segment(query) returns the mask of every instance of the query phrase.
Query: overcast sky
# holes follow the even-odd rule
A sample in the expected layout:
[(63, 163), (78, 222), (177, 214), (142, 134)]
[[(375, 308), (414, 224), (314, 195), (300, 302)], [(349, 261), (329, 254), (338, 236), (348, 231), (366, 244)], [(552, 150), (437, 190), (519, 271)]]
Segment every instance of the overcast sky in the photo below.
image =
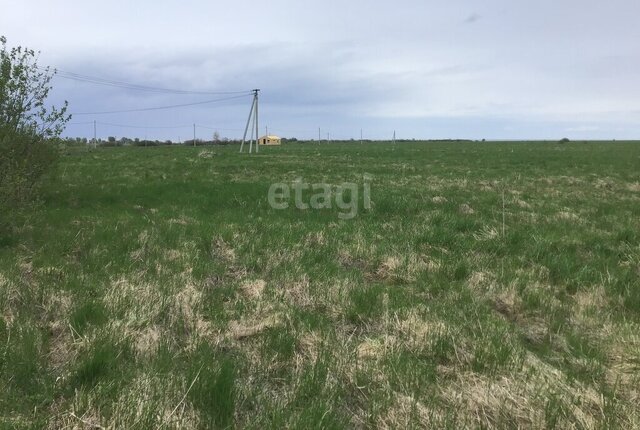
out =
[[(233, 91), (261, 88), (260, 123), (281, 135), (317, 139), (318, 126), (336, 138), (359, 138), (361, 127), (366, 138), (390, 138), (395, 129), (399, 138), (545, 139), (640, 138), (640, 2), (633, 0), (416, 1), (338, 0), (203, 1), (123, 0), (98, 1), (44, 0), (0, 0), (0, 33), (6, 36), (10, 45), (24, 45), (41, 51), (40, 63), (66, 71), (139, 84), (190, 90)], [(191, 139), (193, 123), (212, 128), (197, 127), (198, 137), (209, 138), (216, 127), (222, 136), (240, 136), (252, 101), (248, 98), (163, 111), (102, 115), (75, 115), (67, 131), (71, 136), (92, 136), (92, 125), (82, 123), (99, 120), (98, 135)], [(53, 100), (69, 100), (71, 112), (110, 111), (197, 102), (213, 96), (157, 94), (93, 85), (56, 77)], [(140, 128), (107, 127), (104, 123), (136, 126)]]

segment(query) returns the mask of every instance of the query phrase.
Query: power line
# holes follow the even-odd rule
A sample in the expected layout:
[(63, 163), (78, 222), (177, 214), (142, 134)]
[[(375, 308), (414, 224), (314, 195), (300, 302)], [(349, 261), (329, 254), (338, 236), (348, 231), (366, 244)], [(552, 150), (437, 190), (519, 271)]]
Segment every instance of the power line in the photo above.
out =
[(226, 128), (213, 126), (208, 125), (204, 125), (196, 124), (198, 128), (202, 128), (210, 130), (214, 130), (231, 131), (243, 131), (243, 129)]
[(176, 108), (199, 105), (208, 104), (224, 101), (242, 98), (246, 97), (251, 94), (242, 94), (244, 95), (222, 98), (209, 100), (198, 102), (180, 104), (164, 106), (151, 107), (134, 109), (120, 110), (110, 111), (90, 112), (86, 112), (72, 113), (71, 115), (79, 116), (82, 115), (97, 115), (108, 114), (125, 113), (136, 112), (149, 111), (169, 109)]
[(316, 131), (311, 129), (286, 129), (274, 128), (270, 128), (271, 130), (272, 131), (284, 133), (306, 133), (310, 134), (312, 133), (316, 133)]
[[(173, 125), (162, 126), (156, 125), (121, 124), (108, 122), (96, 121), (96, 124), (104, 126), (125, 128), (140, 129), (173, 129), (192, 128), (193, 124)], [(223, 126), (196, 124), (196, 127), (201, 129), (225, 131), (243, 131), (243, 128), (228, 128)], [(296, 134), (294, 133), (313, 133), (313, 131), (300, 129), (294, 130), (291, 129), (287, 130), (272, 128), (269, 129), (271, 131)], [(79, 125), (93, 125), (95, 121), (87, 121), (85, 122), (71, 122), (66, 124), (66, 126)], [(345, 139), (351, 139), (351, 137)]]
[[(250, 90), (236, 91), (199, 91), (175, 89), (142, 85), (116, 80), (86, 75), (64, 71), (59, 69), (53, 68), (55, 72), (54, 76), (66, 79), (93, 84), (126, 89), (159, 93), (181, 94), (192, 95), (219, 95), (242, 94), (250, 94)], [(51, 68), (37, 67), (42, 70), (51, 70)]]
[(93, 124), (93, 121), (89, 121), (85, 122), (74, 122), (66, 123), (65, 126), (74, 125), (86, 125)]
[[(125, 124), (121, 124), (98, 121), (87, 121), (85, 122), (73, 122), (65, 124), (66, 126), (75, 125), (91, 125), (95, 124), (110, 127), (128, 128), (137, 129), (178, 129), (191, 128), (194, 124), (175, 125), (167, 126), (147, 125)], [(195, 124), (197, 128), (210, 130), (231, 131), (241, 131), (244, 129), (238, 128), (228, 128), (221, 126)]]
[[(105, 122), (98, 121), (97, 124), (106, 126), (126, 128), (143, 129), (172, 129), (191, 128), (194, 124), (189, 124), (170, 126), (162, 126), (144, 125), (124, 124), (120, 124)], [(227, 128), (197, 124), (195, 124), (197, 128), (212, 130), (233, 131), (242, 131), (242, 129)], [(86, 123), (75, 123), (78, 124), (93, 124), (93, 122), (88, 122)]]
[(103, 122), (97, 122), (98, 125), (102, 125), (114, 127), (128, 128), (143, 129), (178, 129), (182, 128), (191, 127), (188, 123), (187, 125), (164, 126), (130, 125), (122, 124), (118, 124)]

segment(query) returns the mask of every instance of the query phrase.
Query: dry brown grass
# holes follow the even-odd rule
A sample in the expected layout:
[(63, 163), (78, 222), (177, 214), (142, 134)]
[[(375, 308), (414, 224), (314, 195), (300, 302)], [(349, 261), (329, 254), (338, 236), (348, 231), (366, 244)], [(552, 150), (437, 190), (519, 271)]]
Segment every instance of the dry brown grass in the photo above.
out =
[(162, 377), (149, 375), (142, 373), (130, 382), (113, 403), (112, 408), (111, 419), (107, 420), (95, 405), (94, 393), (81, 391), (76, 392), (71, 403), (71, 408), (66, 411), (62, 405), (54, 403), (52, 407), (52, 414), (47, 429), (104, 429), (113, 430), (123, 428), (138, 428), (150, 425), (154, 428), (177, 429), (195, 429), (201, 427), (199, 416), (190, 403), (180, 400), (188, 389), (186, 382), (168, 375)]
[(359, 360), (369, 360), (378, 361), (383, 359), (387, 354), (392, 352), (398, 343), (398, 339), (394, 336), (385, 334), (378, 338), (372, 338), (366, 337), (356, 346), (356, 355)]
[(393, 332), (401, 339), (405, 345), (412, 350), (419, 349), (428, 348), (431, 341), (438, 336), (446, 333), (448, 329), (445, 323), (436, 319), (427, 319), (423, 316), (429, 314), (428, 310), (422, 307), (417, 307), (409, 311), (405, 317), (401, 319), (397, 317), (393, 319), (392, 328)]
[(515, 204), (519, 207), (523, 209), (530, 209), (532, 208), (531, 204), (521, 199), (517, 198), (514, 201)]
[(304, 332), (299, 336), (298, 347), (299, 354), (296, 354), (297, 360), (295, 361), (314, 362), (317, 360), (319, 352), (324, 342), (322, 335), (316, 331)]
[(246, 281), (241, 284), (240, 288), (244, 296), (250, 299), (255, 300), (260, 299), (263, 293), (266, 286), (266, 282), (260, 278), (256, 280), (250, 280)]
[(445, 400), (461, 412), (460, 416), (466, 420), (466, 425), (493, 428), (515, 427), (540, 428), (548, 426), (549, 412), (546, 408), (546, 401), (558, 402), (557, 406), (562, 408), (557, 417), (559, 426), (563, 428), (595, 428), (604, 418), (604, 406), (602, 397), (592, 388), (568, 379), (563, 372), (541, 361), (530, 353), (526, 358), (523, 368), (517, 372), (506, 374), (496, 379), (472, 372), (459, 372), (454, 382), (443, 389), (442, 395)]
[(345, 268), (352, 269), (367, 270), (369, 263), (366, 259), (359, 257), (354, 257), (352, 253), (346, 249), (340, 249), (338, 252), (338, 263)]
[(464, 203), (459, 206), (458, 211), (462, 214), (466, 215), (470, 215), (475, 213), (475, 211), (468, 203)]
[(376, 424), (377, 428), (384, 429), (417, 428), (425, 429), (436, 428), (441, 428), (446, 424), (446, 420), (442, 411), (430, 408), (420, 401), (411, 396), (400, 393), (392, 392), (392, 402), (388, 409), (378, 417)]
[(479, 232), (473, 234), (474, 238), (479, 241), (485, 241), (492, 240), (498, 237), (499, 235), (498, 231), (495, 227), (486, 226)]
[(167, 221), (170, 225), (173, 224), (185, 226), (190, 224), (194, 222), (194, 220), (190, 218), (183, 216), (178, 217), (180, 218), (172, 218)]
[(213, 151), (203, 150), (198, 153), (198, 157), (201, 158), (208, 159), (212, 158), (215, 154)]
[(212, 257), (220, 259), (224, 262), (230, 263), (234, 263), (236, 259), (236, 254), (234, 249), (221, 237), (213, 237), (211, 246), (212, 252)]
[[(534, 345), (543, 343), (550, 335), (547, 322), (539, 316), (529, 314), (523, 310), (520, 296), (516, 291), (514, 285), (504, 286), (500, 285), (492, 273), (476, 271), (472, 273), (467, 282), (468, 286), (472, 289), (479, 299), (487, 301), (496, 313), (515, 325), (525, 338)], [(542, 289), (547, 287), (540, 284), (534, 284), (529, 288), (536, 289)]]
[(259, 316), (255, 316), (238, 321), (231, 321), (229, 324), (229, 329), (227, 333), (227, 336), (233, 339), (240, 340), (254, 336), (268, 329), (284, 325), (284, 318), (279, 312), (270, 314)]
[(628, 183), (626, 188), (628, 189), (626, 190), (636, 193), (640, 193), (640, 182), (636, 182), (632, 183)]
[[(609, 347), (607, 351), (608, 364), (607, 371), (607, 381), (614, 387), (618, 387), (620, 395), (625, 397), (631, 405), (640, 405), (640, 325), (630, 323), (625, 326), (615, 325), (605, 325), (602, 329), (602, 336), (606, 335), (609, 340)], [(640, 423), (640, 406), (629, 416), (636, 420), (636, 423)]]
[[(211, 327), (211, 323), (201, 315), (202, 292), (190, 278), (188, 271), (166, 280), (164, 293), (159, 294), (157, 286), (146, 281), (139, 275), (128, 278), (124, 277), (114, 280), (105, 293), (103, 300), (106, 308), (111, 312), (123, 317), (109, 321), (106, 329), (120, 338), (128, 338), (133, 340), (134, 346), (139, 356), (143, 357), (157, 348), (161, 335), (166, 334), (166, 330), (182, 333), (187, 337), (188, 348), (194, 348), (200, 340), (214, 337), (215, 330)], [(158, 329), (157, 322), (162, 320), (169, 321), (162, 331)]]
[(606, 324), (609, 318), (607, 310), (610, 309), (610, 302), (604, 287), (601, 285), (595, 287), (582, 289), (576, 292), (573, 296), (573, 302), (571, 320), (574, 325), (590, 331), (595, 334)]
[(301, 278), (291, 281), (286, 281), (279, 287), (279, 291), (282, 296), (282, 300), (290, 305), (302, 308), (308, 308), (316, 304), (316, 302), (310, 291), (310, 281), (308, 275), (304, 274)]
[(388, 279), (393, 277), (397, 272), (400, 268), (402, 264), (402, 260), (398, 257), (394, 256), (388, 256), (380, 263), (375, 272), (375, 276), (381, 279)]
[(159, 327), (154, 325), (145, 328), (140, 331), (133, 340), (133, 346), (139, 358), (149, 359), (154, 357), (163, 335), (162, 331)]
[(556, 220), (566, 221), (577, 222), (581, 222), (582, 220), (580, 216), (573, 212), (569, 210), (563, 210), (559, 212), (558, 212), (555, 217)]
[(48, 355), (48, 361), (50, 367), (56, 375), (62, 376), (70, 363), (72, 363), (77, 350), (78, 344), (82, 341), (75, 330), (68, 321), (68, 316), (73, 308), (73, 298), (67, 293), (61, 291), (57, 291), (49, 294), (43, 302), (44, 315), (46, 319), (46, 323), (50, 337)]
[(305, 243), (308, 246), (315, 247), (317, 246), (321, 247), (327, 245), (327, 239), (324, 230), (320, 230), (315, 232), (311, 232), (306, 236)]

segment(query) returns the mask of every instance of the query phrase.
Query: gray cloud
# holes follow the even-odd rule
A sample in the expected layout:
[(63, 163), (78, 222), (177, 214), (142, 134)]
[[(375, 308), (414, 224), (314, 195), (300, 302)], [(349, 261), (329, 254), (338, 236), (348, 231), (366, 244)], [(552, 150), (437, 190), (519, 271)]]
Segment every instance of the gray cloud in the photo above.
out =
[[(406, 137), (554, 138), (568, 133), (570, 138), (637, 137), (640, 120), (640, 65), (635, 41), (640, 38), (640, 30), (634, 23), (640, 6), (624, 0), (613, 0), (607, 4), (574, 0), (509, 4), (496, 0), (480, 4), (467, 0), (455, 4), (418, 0), (405, 0), (394, 3), (358, 0), (346, 3), (335, 0), (314, 4), (282, 0), (259, 4), (245, 0), (224, 7), (202, 0), (194, 1), (189, 8), (144, 0), (132, 4), (123, 0), (79, 6), (71, 0), (10, 2), (0, 18), (0, 25), (12, 44), (23, 44), (43, 50), (41, 61), (69, 71), (148, 85), (195, 90), (237, 90), (262, 88), (262, 118), (270, 127), (307, 137), (315, 136), (319, 126), (338, 135), (357, 137), (362, 126), (370, 137), (387, 137), (394, 129)], [(107, 122), (148, 126), (148, 130), (104, 128), (103, 133), (143, 133), (174, 138), (189, 133), (189, 124), (215, 125), (234, 133), (243, 128), (251, 100), (235, 100), (223, 103), (163, 111), (97, 117)], [(199, 97), (141, 93), (56, 79), (55, 100), (68, 99), (76, 112), (123, 109), (198, 101)], [(184, 129), (152, 131), (151, 125), (185, 125)], [(79, 124), (68, 129), (71, 134), (92, 132), (91, 127)], [(37, 26), (23, 26), (22, 22), (42, 22)], [(76, 117), (74, 122), (83, 122), (94, 117)]]
[(470, 14), (464, 21), (465, 23), (472, 24), (480, 20), (481, 18), (481, 16), (477, 13), (473, 12), (475, 13)]

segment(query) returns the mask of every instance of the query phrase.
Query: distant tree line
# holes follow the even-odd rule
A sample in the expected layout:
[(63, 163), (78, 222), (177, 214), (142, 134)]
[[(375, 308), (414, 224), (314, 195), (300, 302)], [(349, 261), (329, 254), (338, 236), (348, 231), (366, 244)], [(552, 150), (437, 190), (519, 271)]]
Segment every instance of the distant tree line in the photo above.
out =
[[(158, 140), (123, 137), (118, 138), (110, 136), (106, 139), (98, 138), (96, 142), (91, 139), (76, 137), (67, 137), (61, 140), (68, 146), (91, 146), (95, 144), (100, 147), (142, 146), (168, 146), (175, 145), (194, 146), (194, 139), (178, 142), (171, 140)], [(241, 140), (236, 140), (225, 138), (217, 140), (212, 140), (196, 139), (196, 146), (217, 145), (239, 144)]]
[[(100, 147), (142, 146), (169, 146), (173, 145), (194, 146), (194, 139), (177, 142), (170, 139), (166, 140), (156, 140), (135, 138), (110, 136), (106, 139), (98, 138), (95, 144)], [(232, 139), (225, 137), (221, 137), (215, 132), (212, 140), (195, 139), (195, 146), (229, 145), (240, 144), (241, 139)], [(77, 137), (67, 137), (61, 140), (67, 146), (90, 146), (94, 145), (93, 139)], [(283, 138), (282, 142), (298, 142), (297, 138)]]

